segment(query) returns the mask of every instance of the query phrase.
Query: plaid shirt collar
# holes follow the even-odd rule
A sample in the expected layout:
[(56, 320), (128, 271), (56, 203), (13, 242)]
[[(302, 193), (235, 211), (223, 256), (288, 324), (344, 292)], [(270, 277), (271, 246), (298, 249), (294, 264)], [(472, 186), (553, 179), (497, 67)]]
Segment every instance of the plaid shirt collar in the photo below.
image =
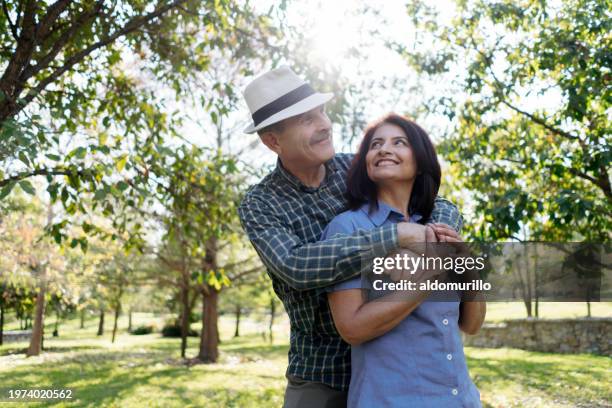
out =
[(325, 177), (321, 184), (317, 187), (313, 187), (304, 185), (297, 177), (285, 169), (281, 162), (280, 158), (277, 158), (277, 162), (276, 167), (274, 171), (275, 175), (283, 182), (286, 183), (294, 189), (308, 193), (313, 193), (317, 192), (320, 188), (327, 184), (331, 174), (337, 171), (336, 163), (335, 165), (333, 158), (326, 162), (325, 163), (326, 172)]

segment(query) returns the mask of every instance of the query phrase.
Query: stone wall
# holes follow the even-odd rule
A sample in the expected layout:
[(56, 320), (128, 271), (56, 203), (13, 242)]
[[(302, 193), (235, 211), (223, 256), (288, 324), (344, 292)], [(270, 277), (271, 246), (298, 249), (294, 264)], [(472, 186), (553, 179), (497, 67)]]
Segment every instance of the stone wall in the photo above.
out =
[(26, 341), (30, 339), (31, 335), (31, 330), (22, 330), (18, 331), (17, 330), (13, 331), (4, 331), (3, 336), (3, 342), (5, 343), (22, 341)]
[(473, 336), (464, 336), (464, 346), (498, 348), (503, 347), (516, 348), (533, 351), (565, 353), (591, 353), (612, 356), (612, 318), (580, 318), (576, 319), (524, 319), (510, 320), (500, 323), (483, 325), (479, 333)]

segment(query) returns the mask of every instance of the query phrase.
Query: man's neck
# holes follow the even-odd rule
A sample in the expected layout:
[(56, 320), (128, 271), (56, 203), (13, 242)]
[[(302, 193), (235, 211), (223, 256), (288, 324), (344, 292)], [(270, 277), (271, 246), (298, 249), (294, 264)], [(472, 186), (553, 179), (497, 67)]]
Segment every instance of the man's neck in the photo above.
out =
[(411, 215), (408, 212), (408, 206), (414, 181), (408, 183), (405, 181), (400, 182), (392, 182), (383, 184), (378, 186), (378, 199), (384, 202), (388, 205), (398, 210), (407, 218)]
[(304, 166), (298, 163), (285, 162), (281, 160), (283, 167), (290, 173), (300, 180), (300, 182), (306, 186), (311, 187), (319, 187), (325, 177), (326, 169), (324, 164), (315, 165), (311, 166)]

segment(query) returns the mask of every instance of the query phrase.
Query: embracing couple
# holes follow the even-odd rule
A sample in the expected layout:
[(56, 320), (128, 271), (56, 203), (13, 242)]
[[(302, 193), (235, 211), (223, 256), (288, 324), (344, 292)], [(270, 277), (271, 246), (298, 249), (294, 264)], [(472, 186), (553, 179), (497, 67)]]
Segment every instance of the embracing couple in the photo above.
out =
[(460, 242), (461, 215), (453, 204), (437, 196), (441, 179), (441, 171), (433, 144), (425, 131), (410, 119), (391, 113), (367, 127), (357, 154), (335, 154), (332, 139), (332, 125), (323, 107), (334, 95), (317, 92), (288, 68), (282, 67), (258, 76), (245, 88), (244, 95), (254, 122), (244, 131), (259, 134), (261, 141), (278, 156), (276, 168), (257, 184), (250, 188), (239, 209), (242, 225), (272, 279), (274, 290), (282, 301), (289, 316), (291, 328), (285, 407), (480, 407), (480, 395), (468, 374), (460, 331), (474, 335), (479, 329), (485, 317), (485, 302), (455, 300), (442, 302), (428, 301), (427, 296), (384, 302), (370, 301), (363, 294), (360, 274), (364, 261), (394, 253), (417, 243), (434, 242)]

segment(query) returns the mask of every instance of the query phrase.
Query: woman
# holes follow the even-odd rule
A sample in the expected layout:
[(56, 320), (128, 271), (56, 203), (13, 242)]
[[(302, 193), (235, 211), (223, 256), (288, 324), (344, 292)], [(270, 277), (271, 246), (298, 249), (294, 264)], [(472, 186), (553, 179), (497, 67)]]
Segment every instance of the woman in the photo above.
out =
[[(480, 396), (468, 373), (459, 330), (472, 334), (478, 331), (484, 319), (485, 302), (460, 302), (459, 293), (454, 301), (437, 302), (425, 301), (427, 294), (420, 294), (418, 299), (382, 302), (368, 302), (362, 295), (360, 277), (331, 287), (328, 299), (336, 327), (341, 336), (351, 345), (352, 373), (348, 399), (348, 407), (448, 407), (457, 406), (480, 407)], [(381, 225), (403, 221), (424, 223), (431, 215), (440, 183), (441, 173), (435, 150), (427, 134), (414, 122), (395, 114), (390, 114), (368, 127), (348, 175), (347, 188), (351, 210), (336, 216), (323, 233), (323, 240), (338, 233), (351, 233), (358, 229), (371, 229)], [(461, 242), (460, 236), (448, 226), (434, 224), (427, 227), (429, 241)]]

